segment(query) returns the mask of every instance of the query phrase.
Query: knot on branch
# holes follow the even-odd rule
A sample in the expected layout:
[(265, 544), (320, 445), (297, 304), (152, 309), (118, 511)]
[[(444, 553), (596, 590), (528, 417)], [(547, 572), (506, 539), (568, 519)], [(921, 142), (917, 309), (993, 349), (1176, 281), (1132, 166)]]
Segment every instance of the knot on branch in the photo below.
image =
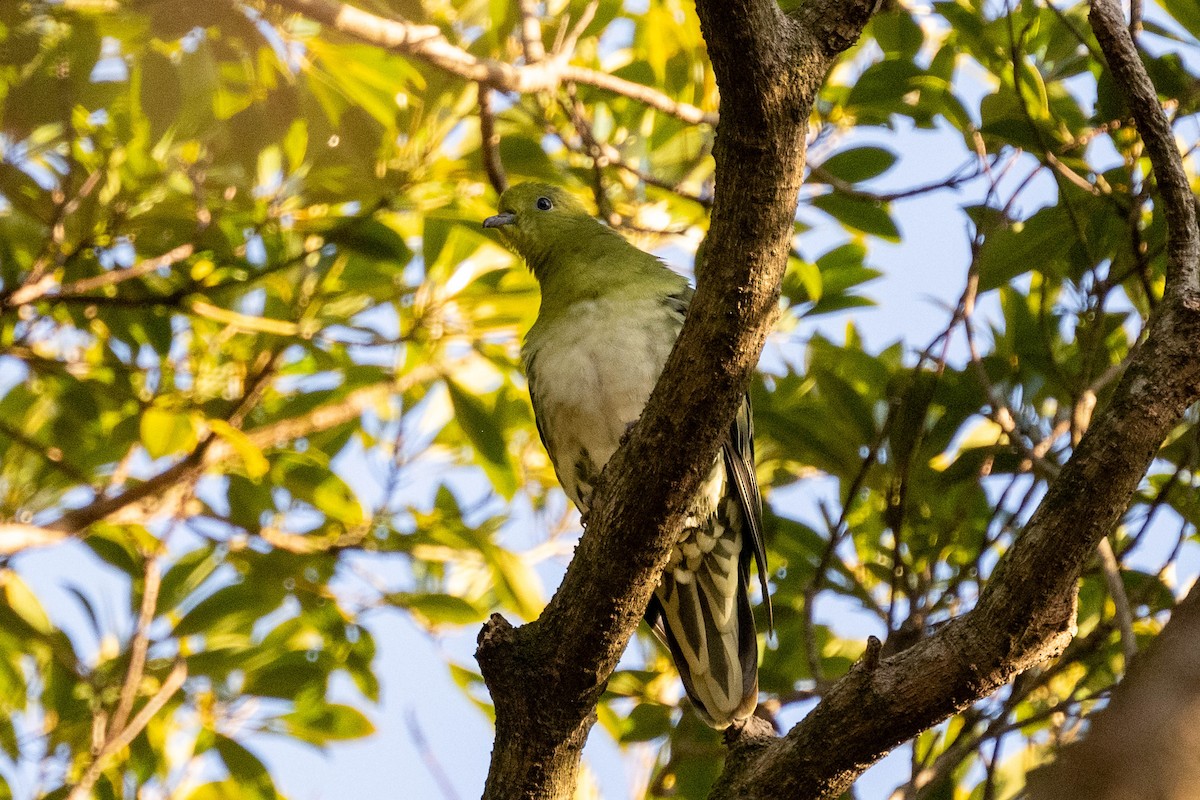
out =
[(492, 665), (500, 665), (507, 661), (511, 661), (511, 654), (517, 643), (516, 629), (501, 614), (493, 613), (482, 627), (477, 638), (476, 658), (486, 679)]
[(1179, 305), (1181, 311), (1194, 319), (1200, 318), (1200, 289), (1192, 288), (1181, 293)]
[(883, 648), (883, 644), (880, 639), (873, 635), (868, 637), (866, 648), (858, 661), (854, 664), (853, 669), (868, 676), (875, 672), (879, 665), (880, 660)]
[(795, 11), (795, 19), (807, 34), (805, 46), (814, 45), (829, 58), (835, 57), (856, 43), (864, 27), (881, 4), (881, 0), (855, 0), (851, 2), (810, 0)]
[(724, 743), (733, 755), (747, 755), (752, 751), (757, 751), (767, 746), (778, 738), (775, 726), (767, 719), (754, 714), (745, 719), (735, 723), (726, 728), (723, 734)]
[(1056, 657), (1062, 653), (1073, 639), (1077, 631), (1078, 601), (1078, 592), (1074, 587), (1066, 596), (1049, 602), (1044, 611), (1027, 630), (1021, 650), (1029, 649), (1028, 666)]

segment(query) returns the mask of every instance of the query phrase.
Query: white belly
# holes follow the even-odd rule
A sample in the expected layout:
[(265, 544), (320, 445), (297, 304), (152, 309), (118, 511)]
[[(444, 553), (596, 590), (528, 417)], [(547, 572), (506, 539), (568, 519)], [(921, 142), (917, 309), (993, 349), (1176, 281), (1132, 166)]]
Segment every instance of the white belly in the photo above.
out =
[(575, 303), (568, 314), (549, 325), (534, 326), (526, 346), (527, 369), (532, 369), (533, 400), (557, 474), (568, 496), (585, 512), (590, 498), (591, 483), (617, 448), (627, 428), (638, 419), (677, 336), (679, 323), (662, 301), (651, 300), (615, 308), (612, 301), (598, 300)]

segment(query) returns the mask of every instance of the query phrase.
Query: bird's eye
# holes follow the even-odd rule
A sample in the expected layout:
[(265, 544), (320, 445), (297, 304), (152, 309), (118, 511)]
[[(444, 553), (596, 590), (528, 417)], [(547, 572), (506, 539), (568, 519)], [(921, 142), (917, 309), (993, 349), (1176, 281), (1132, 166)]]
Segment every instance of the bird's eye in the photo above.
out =
[(539, 210), (548, 211), (553, 207), (552, 201), (547, 197), (538, 197), (536, 205)]

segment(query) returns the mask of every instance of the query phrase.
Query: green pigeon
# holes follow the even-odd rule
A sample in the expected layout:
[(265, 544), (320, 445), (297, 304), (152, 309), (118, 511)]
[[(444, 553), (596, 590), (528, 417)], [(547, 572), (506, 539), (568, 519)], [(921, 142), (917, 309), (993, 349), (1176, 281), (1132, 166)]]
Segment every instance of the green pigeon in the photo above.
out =
[[(523, 344), (522, 357), (539, 432), (564, 490), (586, 518), (594, 485), (628, 429), (639, 418), (680, 330), (693, 292), (686, 280), (591, 216), (570, 193), (548, 184), (526, 183), (509, 188), (500, 197), (498, 213), (482, 222), (485, 228), (494, 228), (526, 262), (542, 289), (539, 313)], [(758, 704), (757, 637), (747, 592), (749, 561), (755, 559), (769, 615), (759, 492), (755, 476), (751, 417), (748, 397), (742, 404), (708, 476), (693, 499), (669, 561), (645, 616), (670, 649), (688, 694), (703, 720), (719, 730), (749, 716)]]

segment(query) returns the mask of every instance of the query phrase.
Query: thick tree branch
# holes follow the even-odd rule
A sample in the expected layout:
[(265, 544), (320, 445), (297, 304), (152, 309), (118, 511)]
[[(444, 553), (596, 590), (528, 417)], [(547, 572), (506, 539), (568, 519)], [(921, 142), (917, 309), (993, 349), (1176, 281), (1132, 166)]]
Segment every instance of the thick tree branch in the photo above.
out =
[(1196, 287), (1198, 240), (1192, 200), (1173, 141), (1150, 82), (1128, 38), (1117, 4), (1111, 0), (1094, 0), (1092, 17), (1098, 38), (1144, 136), (1160, 187), (1169, 231), (1170, 263), (1165, 297), (1148, 322), (1146, 341), (1134, 352), (1108, 406), (1097, 415), (1069, 461), (1052, 481), (1037, 511), (991, 577), (975, 609), (943, 626), (936, 634), (870, 670), (855, 669), (828, 692), (818, 707), (782, 740), (755, 748), (747, 757), (736, 751), (712, 797), (831, 798), (839, 796), (865, 768), (898, 744), (1001, 687), (1021, 671), (1061, 651), (1073, 633), (1078, 576), (1099, 542), (1118, 522), (1162, 442), (1177, 425), (1185, 410), (1200, 398), (1200, 307)]
[(676, 101), (654, 88), (599, 71), (567, 63), (571, 51), (556, 52), (553, 56), (521, 65), (479, 57), (451, 43), (436, 26), (415, 24), (401, 19), (379, 16), (336, 0), (273, 0), (274, 4), (288, 11), (306, 16), (356, 39), (420, 60), (456, 76), (503, 91), (523, 94), (551, 90), (566, 82), (588, 85), (630, 98), (689, 123), (716, 124), (716, 116), (693, 105)]
[[(594, 719), (595, 704), (638, 623), (669, 554), (685, 508), (712, 463), (776, 316), (779, 288), (793, 236), (795, 208), (803, 169), (806, 123), (815, 94), (834, 54), (769, 0), (702, 0), (697, 7), (722, 97), (715, 152), (717, 179), (707, 256), (697, 267), (697, 290), (683, 330), (641, 419), (608, 465), (593, 498), (588, 526), (560, 588), (537, 621), (515, 629), (497, 615), (481, 631), (477, 656), (496, 707), (496, 740), (485, 798), (559, 798), (572, 794), (580, 750)], [(872, 2), (826, 4), (827, 14), (865, 25)]]

